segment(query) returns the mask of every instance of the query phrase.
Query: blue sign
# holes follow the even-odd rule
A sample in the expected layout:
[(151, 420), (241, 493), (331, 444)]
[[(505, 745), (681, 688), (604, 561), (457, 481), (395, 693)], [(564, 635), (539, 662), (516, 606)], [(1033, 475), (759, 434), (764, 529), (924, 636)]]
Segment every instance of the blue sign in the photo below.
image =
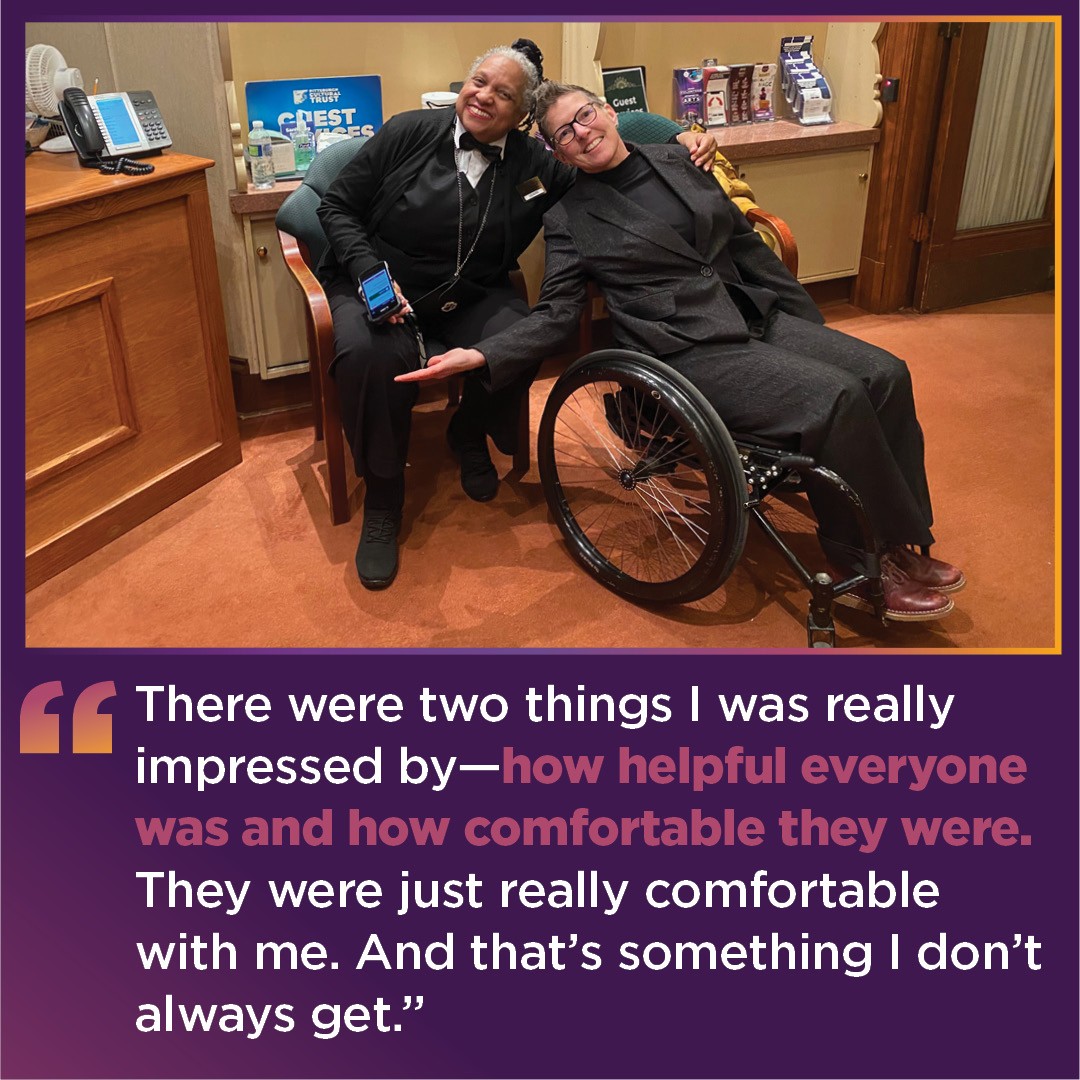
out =
[(382, 124), (381, 80), (378, 75), (323, 77), (304, 79), (252, 81), (245, 84), (248, 124), (260, 119), (266, 129), (290, 136), (300, 118), (317, 134), (322, 131), (339, 133), (352, 136), (373, 134)]

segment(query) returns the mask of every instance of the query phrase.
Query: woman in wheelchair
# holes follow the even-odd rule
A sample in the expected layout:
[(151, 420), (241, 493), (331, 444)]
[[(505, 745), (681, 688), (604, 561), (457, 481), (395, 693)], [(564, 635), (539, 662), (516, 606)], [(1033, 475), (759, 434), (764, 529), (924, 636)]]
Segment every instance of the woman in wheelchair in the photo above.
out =
[[(416, 387), (394, 384), (393, 375), (421, 366), (427, 353), (453, 345), (470, 345), (523, 319), (529, 308), (511, 285), (509, 273), (540, 228), (543, 215), (566, 192), (576, 175), (521, 129), (530, 127), (533, 96), (542, 76), (542, 57), (535, 43), (522, 38), (511, 46), (498, 46), (474, 61), (453, 110), (420, 110), (394, 115), (344, 168), (325, 193), (317, 213), (331, 249), (317, 270), (332, 311), (335, 355), (332, 371), (337, 387), (343, 422), (358, 474), (364, 478), (364, 520), (355, 562), (362, 585), (374, 589), (389, 586), (398, 570), (397, 537), (404, 496), (404, 475)], [(495, 497), (499, 481), (486, 444), (489, 436), (503, 452), (514, 453), (520, 406), (536, 367), (525, 362), (497, 389), (468, 378), (448, 432), (450, 446), (460, 460), (462, 488), (471, 499), (484, 502)], [(384, 319), (375, 318), (362, 304), (356, 285), (383, 262), (404, 305)], [(702, 167), (711, 167), (716, 146), (713, 136), (679, 133)]]
[[(959, 569), (930, 556), (932, 512), (909, 373), (905, 363), (881, 349), (827, 328), (812, 299), (759, 238), (714, 180), (692, 167), (684, 150), (672, 145), (629, 147), (619, 138), (614, 111), (582, 87), (547, 82), (537, 92), (537, 122), (558, 159), (581, 173), (570, 192), (545, 216), (546, 270), (540, 300), (527, 319), (470, 347), (432, 357), (426, 369), (399, 377), (410, 382), (477, 370), (492, 392), (511, 384), (517, 373), (558, 348), (576, 328), (591, 279), (607, 299), (615, 342), (622, 348), (578, 363), (559, 381), (541, 427), (540, 465), (548, 495), (567, 521), (559, 522), (579, 558), (603, 581), (640, 599), (694, 599), (726, 577), (745, 539), (745, 516), (793, 467), (803, 475), (829, 563), (845, 582), (828, 597), (899, 622), (933, 620), (947, 615), (965, 578)], [(653, 536), (628, 543), (622, 508), (633, 502), (651, 511)], [(625, 503), (588, 513), (599, 497), (601, 472), (620, 490)]]

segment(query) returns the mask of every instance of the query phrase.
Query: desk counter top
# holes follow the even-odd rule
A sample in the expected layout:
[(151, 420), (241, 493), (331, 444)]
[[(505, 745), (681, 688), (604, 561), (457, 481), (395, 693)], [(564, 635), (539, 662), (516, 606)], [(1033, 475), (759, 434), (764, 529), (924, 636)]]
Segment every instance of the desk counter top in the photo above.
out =
[(154, 172), (139, 176), (118, 175), (112, 176), (102, 174), (98, 169), (81, 167), (75, 153), (54, 154), (38, 150), (26, 158), (26, 189), (25, 212), (28, 217), (61, 207), (151, 184), (175, 177), (203, 171), (213, 166), (214, 162), (210, 159), (169, 152), (139, 160), (154, 166)]
[(746, 161), (871, 146), (880, 141), (880, 130), (844, 121), (832, 123), (806, 126), (790, 120), (778, 120), (773, 122), (738, 125), (710, 130), (716, 137), (719, 150), (736, 165)]
[(301, 180), (286, 180), (277, 182), (273, 188), (266, 190), (230, 191), (229, 196), (230, 211), (237, 215), (265, 213), (276, 213), (286, 198), (301, 185)]

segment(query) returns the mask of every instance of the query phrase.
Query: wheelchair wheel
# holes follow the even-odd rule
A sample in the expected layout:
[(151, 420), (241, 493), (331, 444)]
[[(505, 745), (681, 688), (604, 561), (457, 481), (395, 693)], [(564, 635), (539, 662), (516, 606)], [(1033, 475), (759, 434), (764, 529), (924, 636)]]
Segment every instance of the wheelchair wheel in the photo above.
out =
[(545, 497), (575, 558), (597, 579), (617, 593), (634, 600), (657, 603), (689, 602), (710, 594), (727, 578), (742, 553), (747, 531), (746, 486), (740, 457), (723, 423), (701, 393), (681, 375), (649, 356), (614, 348), (591, 354), (574, 363), (556, 383), (545, 407), (539, 431), (538, 463)]

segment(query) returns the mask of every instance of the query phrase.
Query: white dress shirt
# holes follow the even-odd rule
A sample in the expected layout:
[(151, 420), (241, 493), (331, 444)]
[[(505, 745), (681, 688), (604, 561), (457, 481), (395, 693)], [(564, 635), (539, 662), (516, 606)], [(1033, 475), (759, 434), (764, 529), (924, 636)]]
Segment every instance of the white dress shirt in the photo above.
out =
[[(455, 122), (455, 159), (458, 170), (463, 173), (472, 187), (476, 188), (484, 172), (491, 163), (480, 151), (460, 149), (458, 145), (461, 135), (465, 130), (459, 117)], [(500, 139), (496, 140), (490, 144), (499, 148), (502, 153), (505, 149), (506, 137), (505, 133)]]

